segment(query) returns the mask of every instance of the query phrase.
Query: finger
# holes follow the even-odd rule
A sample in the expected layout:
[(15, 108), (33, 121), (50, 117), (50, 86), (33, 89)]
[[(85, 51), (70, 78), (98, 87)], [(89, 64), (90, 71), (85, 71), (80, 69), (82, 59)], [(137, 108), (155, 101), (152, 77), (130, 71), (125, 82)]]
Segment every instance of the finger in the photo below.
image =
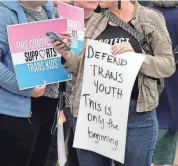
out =
[(62, 53), (69, 52), (65, 49), (67, 48), (65, 47), (60, 50), (61, 54), (62, 57)]
[(116, 45), (118, 46), (113, 47), (112, 52), (112, 54), (116, 54), (118, 50), (122, 49), (122, 46)]
[(70, 37), (72, 35), (68, 32), (61, 32), (60, 35), (65, 36), (66, 36)]
[(131, 51), (133, 52), (135, 51), (131, 48), (125, 48), (122, 50), (120, 50), (119, 54), (120, 54)]
[(115, 49), (112, 53), (115, 55), (120, 53), (121, 51), (122, 50), (125, 48), (121, 47), (122, 48), (119, 47)]
[(69, 42), (73, 41), (72, 40), (71, 37), (62, 36), (60, 37), (64, 40), (62, 41), (67, 40)]
[(45, 90), (41, 91), (40, 90), (39, 95), (42, 96), (45, 92)]
[(118, 44), (116, 44), (112, 46), (112, 52), (115, 52), (119, 47), (120, 49), (125, 46), (121, 43)]
[(112, 50), (120, 46), (118, 45), (120, 44), (116, 44), (112, 46)]
[(66, 43), (68, 43), (68, 39), (65, 38), (63, 39), (64, 43), (68, 44)]
[(50, 43), (54, 43), (56, 41), (54, 39), (50, 39)]
[(60, 35), (61, 38), (66, 39), (71, 39), (71, 36)]
[(72, 44), (72, 42), (68, 41), (70, 40), (64, 39), (64, 43), (69, 46), (73, 45)]
[(53, 48), (56, 48), (54, 49), (60, 51), (67, 46), (64, 45), (66, 44), (63, 44), (59, 45)]
[(45, 90), (46, 86), (46, 81), (43, 81), (43, 85), (40, 87), (40, 91), (41, 91)]
[(61, 44), (61, 42), (60, 41), (56, 41), (50, 44), (54, 45), (52, 46), (55, 47)]
[(44, 79), (43, 84), (44, 85), (46, 85), (46, 81)]

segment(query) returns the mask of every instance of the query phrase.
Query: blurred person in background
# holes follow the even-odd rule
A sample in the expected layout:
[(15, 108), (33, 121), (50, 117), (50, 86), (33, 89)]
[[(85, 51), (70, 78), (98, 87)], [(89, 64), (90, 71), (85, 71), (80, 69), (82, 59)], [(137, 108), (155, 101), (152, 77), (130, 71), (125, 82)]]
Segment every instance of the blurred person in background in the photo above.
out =
[[(60, 94), (65, 94), (66, 102), (65, 101), (66, 104), (64, 109), (64, 113), (67, 118), (67, 120), (64, 124), (64, 138), (66, 142), (67, 156), (67, 163), (64, 165), (67, 166), (78, 166), (78, 159), (76, 150), (72, 147), (73, 143), (74, 135), (72, 128), (72, 122), (73, 116), (72, 116), (68, 101), (69, 101), (69, 98), (72, 92), (73, 86), (75, 85), (76, 77), (73, 76), (72, 80), (67, 82), (60, 83)], [(84, 9), (84, 22), (86, 27), (89, 20), (93, 15), (94, 14), (94, 10), (98, 7), (98, 2), (97, 0), (93, 1), (80, 1), (76, 0), (72, 1), (68, 0), (63, 0), (62, 2)], [(58, 158), (57, 151), (57, 137), (55, 136), (54, 138), (52, 147), (51, 147), (46, 166), (55, 166), (57, 162)], [(56, 17), (58, 17), (57, 6), (57, 0), (54, 0), (54, 5), (56, 9), (55, 12)]]
[[(164, 81), (165, 83), (165, 87), (160, 97), (160, 101), (157, 110), (157, 116), (159, 124), (159, 131), (158, 138), (155, 151), (154, 152), (153, 160), (154, 166), (173, 165), (175, 157), (176, 150), (178, 138), (178, 96), (177, 92), (178, 88), (178, 72), (176, 69), (176, 71), (170, 78), (166, 78)], [(178, 45), (178, 1), (174, 0), (170, 1), (158, 0), (160, 1), (153, 1), (153, 7), (158, 10), (164, 15), (166, 22), (167, 27), (172, 41), (172, 43), (173, 51)]]

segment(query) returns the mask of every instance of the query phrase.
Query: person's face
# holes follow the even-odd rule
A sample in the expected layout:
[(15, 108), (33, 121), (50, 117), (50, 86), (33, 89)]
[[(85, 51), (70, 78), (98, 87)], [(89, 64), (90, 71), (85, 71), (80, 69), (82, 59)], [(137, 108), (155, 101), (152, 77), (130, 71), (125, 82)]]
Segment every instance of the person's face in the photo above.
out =
[(93, 0), (87, 1), (89, 0), (84, 1), (80, 1), (76, 0), (75, 3), (75, 5), (84, 9), (91, 10), (95, 10), (97, 8), (98, 4), (98, 0)]
[(108, 1), (104, 0), (100, 0), (99, 3), (99, 4), (101, 8), (106, 8), (111, 9), (111, 8), (119, 6), (118, 5), (118, 1), (114, 0), (116, 1), (109, 1), (111, 0)]

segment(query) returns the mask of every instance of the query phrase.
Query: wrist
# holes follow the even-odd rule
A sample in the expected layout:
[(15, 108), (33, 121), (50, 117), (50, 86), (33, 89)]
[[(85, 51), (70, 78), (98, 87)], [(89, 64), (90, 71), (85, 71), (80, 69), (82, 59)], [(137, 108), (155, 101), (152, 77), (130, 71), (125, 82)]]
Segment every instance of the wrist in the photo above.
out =
[(63, 58), (66, 60), (64, 61), (68, 61), (70, 57), (70, 52), (66, 53), (68, 54), (63, 55)]

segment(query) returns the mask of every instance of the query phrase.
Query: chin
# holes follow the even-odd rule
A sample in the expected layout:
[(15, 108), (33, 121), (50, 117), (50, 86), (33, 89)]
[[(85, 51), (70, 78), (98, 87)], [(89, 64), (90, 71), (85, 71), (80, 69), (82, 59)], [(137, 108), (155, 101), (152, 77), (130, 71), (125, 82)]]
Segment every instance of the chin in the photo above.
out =
[(87, 4), (88, 8), (88, 9), (95, 10), (97, 7), (98, 5), (99, 4), (93, 1), (88, 1), (88, 6)]
[(101, 8), (104, 9), (108, 8), (108, 7), (104, 5), (100, 5)]
[(46, 5), (48, 2), (48, 0), (43, 0), (41, 1), (34, 1), (37, 5), (42, 6)]
[(100, 7), (104, 9), (104, 8), (108, 8), (108, 6), (104, 3), (106, 2), (100, 1), (99, 4)]

